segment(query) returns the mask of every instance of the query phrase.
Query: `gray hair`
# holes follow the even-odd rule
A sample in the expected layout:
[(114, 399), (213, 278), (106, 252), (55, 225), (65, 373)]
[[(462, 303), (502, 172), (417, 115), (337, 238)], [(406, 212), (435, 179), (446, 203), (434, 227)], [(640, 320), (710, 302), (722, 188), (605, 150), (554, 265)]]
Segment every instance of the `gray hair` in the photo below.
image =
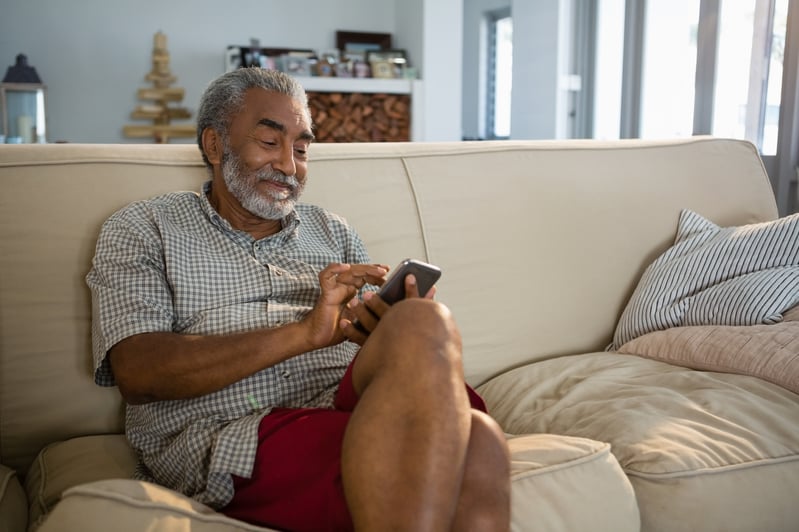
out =
[(205, 91), (201, 99), (197, 115), (197, 141), (206, 166), (212, 167), (202, 147), (202, 134), (205, 129), (210, 127), (219, 133), (225, 143), (227, 141), (229, 128), (233, 115), (237, 113), (243, 105), (245, 94), (250, 88), (258, 88), (286, 95), (302, 104), (310, 124), (312, 120), (305, 90), (297, 80), (289, 75), (279, 71), (253, 67), (240, 68), (224, 74), (211, 82)]

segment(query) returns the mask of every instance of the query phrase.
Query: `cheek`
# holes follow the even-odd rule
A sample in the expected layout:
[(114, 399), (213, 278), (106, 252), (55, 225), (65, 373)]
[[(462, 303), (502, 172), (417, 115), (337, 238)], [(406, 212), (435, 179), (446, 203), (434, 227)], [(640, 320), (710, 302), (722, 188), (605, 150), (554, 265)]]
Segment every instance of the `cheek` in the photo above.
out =
[(303, 162), (295, 162), (296, 167), (295, 176), (300, 183), (304, 185), (307, 180), (307, 163)]

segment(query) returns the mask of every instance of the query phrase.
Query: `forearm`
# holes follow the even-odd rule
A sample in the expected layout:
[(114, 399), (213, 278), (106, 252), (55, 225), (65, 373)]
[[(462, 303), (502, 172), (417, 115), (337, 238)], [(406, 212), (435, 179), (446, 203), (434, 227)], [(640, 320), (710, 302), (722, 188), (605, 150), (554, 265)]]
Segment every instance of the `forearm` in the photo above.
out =
[(318, 348), (310, 340), (302, 321), (271, 329), (264, 329), (228, 335), (205, 336), (155, 332), (136, 335), (122, 340), (109, 351), (109, 361), (121, 393), (128, 403), (135, 404), (164, 400), (185, 399), (200, 396), (217, 391), (252, 374), (297, 355)]

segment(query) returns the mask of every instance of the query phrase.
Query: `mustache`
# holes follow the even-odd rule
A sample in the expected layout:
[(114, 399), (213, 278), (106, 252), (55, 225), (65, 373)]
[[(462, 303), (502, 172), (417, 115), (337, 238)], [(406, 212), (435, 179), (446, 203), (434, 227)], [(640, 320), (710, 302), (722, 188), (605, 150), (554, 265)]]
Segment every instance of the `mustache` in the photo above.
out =
[(271, 181), (287, 185), (294, 189), (299, 188), (299, 182), (295, 175), (287, 175), (279, 171), (272, 169), (263, 169), (255, 174), (256, 179), (259, 181)]

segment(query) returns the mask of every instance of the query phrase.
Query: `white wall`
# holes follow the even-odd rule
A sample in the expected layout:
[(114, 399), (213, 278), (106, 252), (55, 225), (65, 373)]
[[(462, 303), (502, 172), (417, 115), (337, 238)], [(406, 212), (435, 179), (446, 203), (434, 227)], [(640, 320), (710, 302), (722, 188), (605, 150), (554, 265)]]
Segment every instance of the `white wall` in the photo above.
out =
[[(132, 139), (122, 136), (122, 127), (133, 122), (129, 114), (140, 102), (136, 95), (137, 89), (152, 85), (143, 78), (150, 71), (153, 35), (160, 30), (167, 34), (171, 71), (178, 78), (175, 85), (185, 89), (184, 105), (194, 112), (205, 85), (224, 71), (224, 51), (229, 44), (248, 44), (250, 38), (259, 38), (263, 46), (321, 49), (334, 48), (336, 30), (392, 33), (394, 47), (406, 49), (414, 65), (425, 78), (418, 105), (423, 123), (412, 126), (422, 140), (461, 140), (461, 56), (463, 0), (238, 0), (228, 3), (209, 0), (0, 0), (0, 70), (14, 63), (17, 54), (24, 53), (47, 86), (47, 123), (49, 141), (88, 142), (150, 142), (146, 139)], [(194, 142), (190, 139), (177, 139), (173, 142)]]
[(513, 80), (511, 130), (511, 137), (515, 139), (541, 139), (558, 138), (559, 88), (558, 84), (560, 64), (558, 58), (558, 47), (560, 43), (560, 0), (537, 0), (533, 3), (526, 0), (512, 0), (514, 65), (513, 66)]
[(423, 3), (423, 32), (424, 54), (422, 63), (424, 67), (423, 113), (424, 117), (424, 140), (437, 141), (460, 140), (462, 135), (462, 53), (463, 31), (463, 0), (429, 0)]

